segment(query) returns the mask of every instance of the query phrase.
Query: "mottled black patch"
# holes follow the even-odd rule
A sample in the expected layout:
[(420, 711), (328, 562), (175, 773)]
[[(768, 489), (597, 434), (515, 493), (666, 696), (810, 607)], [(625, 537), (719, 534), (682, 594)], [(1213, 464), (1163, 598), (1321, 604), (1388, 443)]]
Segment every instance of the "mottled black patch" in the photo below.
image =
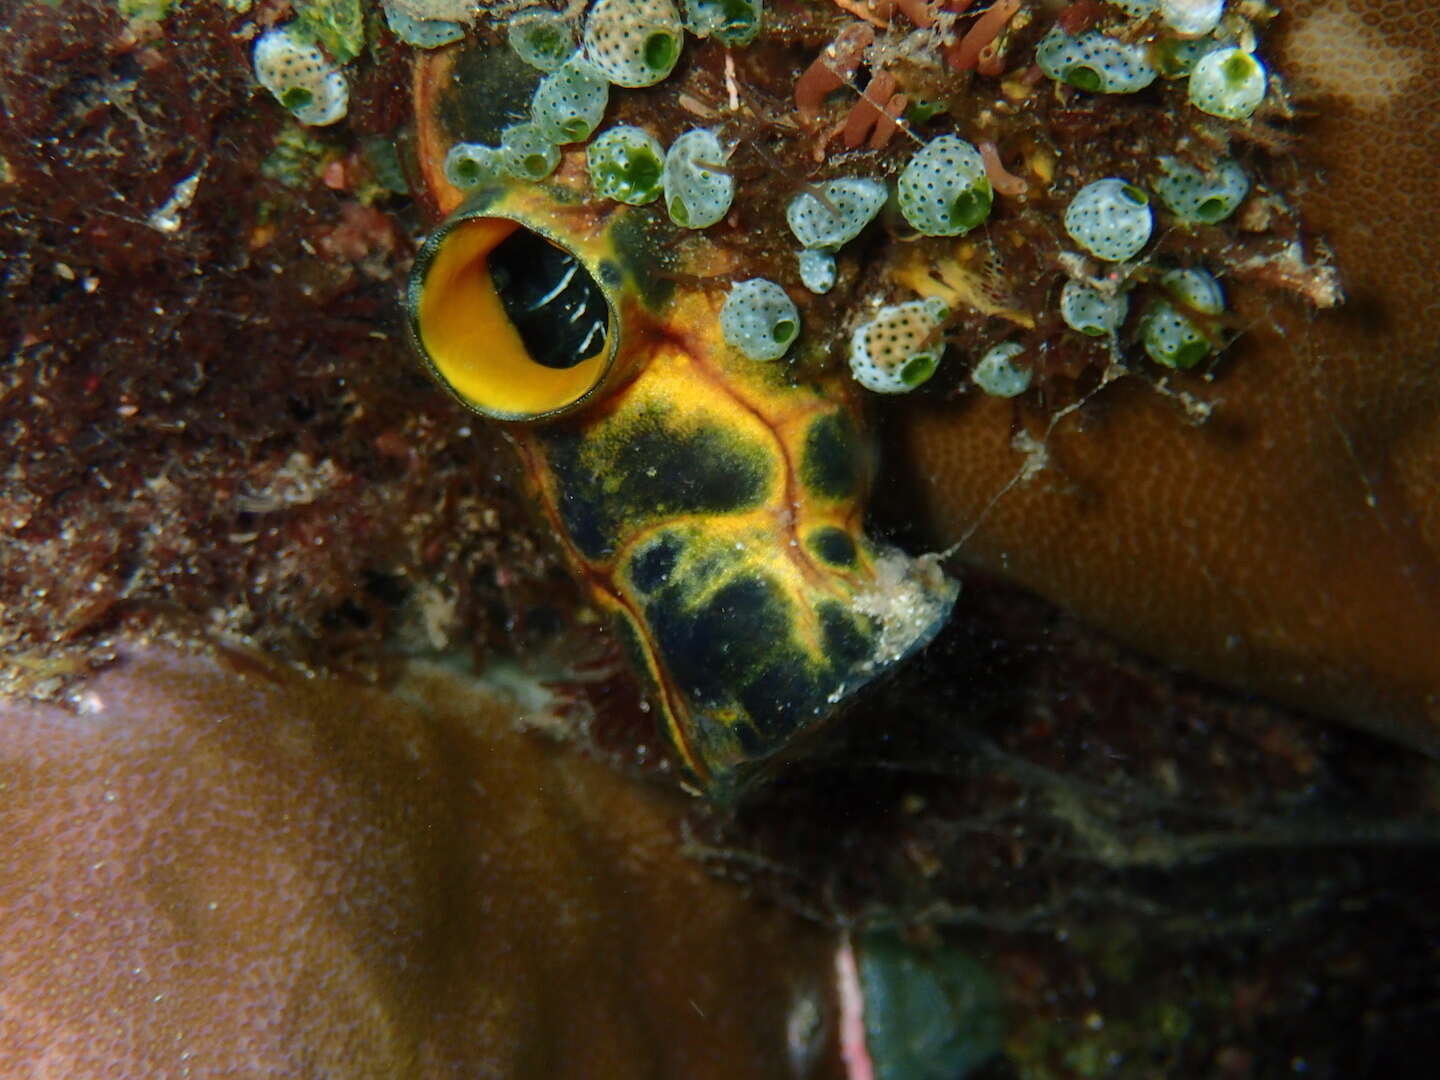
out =
[(837, 678), (843, 678), (848, 671), (873, 653), (873, 639), (853, 614), (837, 601), (823, 601), (817, 608), (824, 637), (826, 655)]
[(821, 561), (830, 565), (847, 568), (855, 566), (857, 559), (857, 549), (853, 540), (847, 532), (837, 526), (823, 526), (812, 531), (807, 538), (807, 545), (812, 553)]
[(621, 266), (629, 273), (642, 302), (653, 311), (667, 303), (675, 288), (674, 230), (663, 215), (628, 209), (617, 210), (611, 229), (611, 239)]
[(476, 43), (462, 49), (455, 63), (449, 91), (441, 94), (439, 103), (441, 123), (444, 129), (459, 141), (477, 142), (492, 146), (500, 144), (502, 129), (529, 117), (531, 101), (543, 73), (527, 64), (511, 49), (502, 45)]
[(633, 555), (630, 561), (629, 572), (630, 580), (635, 589), (642, 594), (649, 594), (666, 584), (683, 550), (683, 541), (673, 534), (664, 534), (641, 546)]
[(626, 531), (649, 521), (684, 514), (726, 514), (750, 509), (764, 497), (772, 474), (772, 464), (765, 447), (716, 425), (702, 423), (676, 428), (669, 410), (649, 407), (615, 414), (598, 426), (554, 426), (541, 433), (560, 497), (560, 513), (577, 546), (587, 558), (602, 559), (612, 555)]
[(618, 289), (623, 281), (623, 275), (618, 265), (610, 260), (602, 260), (598, 268), (598, 276), (601, 283), (610, 289)]
[(800, 470), (801, 480), (808, 489), (825, 497), (840, 499), (858, 495), (863, 475), (862, 447), (856, 426), (847, 412), (837, 411), (820, 416), (812, 422), (806, 434)]
[[(697, 706), (714, 708), (726, 704), (748, 683), (754, 680), (766, 661), (785, 651), (790, 637), (790, 613), (774, 582), (759, 574), (740, 576), (726, 584), (697, 606), (686, 605), (683, 588), (669, 587), (644, 607), (657, 648), (676, 684)], [(698, 579), (687, 583), (698, 586)]]

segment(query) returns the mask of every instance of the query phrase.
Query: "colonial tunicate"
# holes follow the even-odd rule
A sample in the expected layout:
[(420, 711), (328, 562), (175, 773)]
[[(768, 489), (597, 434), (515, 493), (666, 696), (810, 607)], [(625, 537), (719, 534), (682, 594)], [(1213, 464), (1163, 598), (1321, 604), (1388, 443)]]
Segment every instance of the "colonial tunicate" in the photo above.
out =
[(1264, 66), (1252, 54), (1232, 46), (1215, 50), (1202, 57), (1195, 65), (1189, 80), (1188, 93), (1191, 104), (1205, 113), (1225, 119), (1242, 120), (1250, 117), (1263, 99), (1266, 91), (1266, 72)]
[(888, 199), (888, 190), (882, 182), (866, 178), (841, 178), (818, 184), (818, 195), (808, 190), (796, 195), (787, 206), (786, 217), (790, 228), (803, 247), (833, 252), (856, 237), (874, 218)]
[(679, 136), (667, 151), (662, 176), (662, 184), (669, 216), (678, 225), (696, 229), (708, 227), (721, 219), (728, 212), (734, 196), (734, 179), (726, 172), (721, 171), (728, 156), (713, 132), (706, 129), (694, 129)]
[(585, 57), (612, 83), (626, 87), (651, 86), (668, 76), (679, 57), (683, 43), (683, 28), (679, 13), (672, 0), (597, 0), (587, 15), (582, 36)]
[(607, 129), (586, 147), (587, 164), (593, 188), (599, 196), (632, 205), (643, 205), (653, 201), (661, 194), (665, 152), (658, 140), (639, 127), (622, 125)]
[(931, 141), (912, 157), (898, 180), (898, 200), (902, 215), (910, 225), (923, 234), (939, 236), (962, 235), (983, 222), (990, 212), (993, 194), (979, 150), (972, 143), (953, 135), (945, 135)]
[(587, 61), (577, 55), (540, 81), (532, 101), (532, 120), (545, 137), (556, 144), (580, 142), (588, 138), (600, 124), (609, 100), (609, 83)]
[(508, 42), (516, 54), (528, 64), (542, 71), (551, 72), (557, 70), (572, 56), (576, 49), (574, 33), (571, 23), (561, 13), (548, 9), (527, 9), (512, 15), (506, 24)]
[(1025, 350), (1019, 343), (1005, 342), (992, 347), (984, 354), (972, 373), (972, 382), (988, 395), (1007, 398), (1018, 396), (1029, 387), (1032, 376), (1031, 365), (1018, 362)]
[(1191, 316), (1177, 307), (1178, 303), (1191, 311), (1218, 316), (1224, 309), (1223, 294), (1217, 281), (1209, 272), (1196, 267), (1168, 272), (1161, 280), (1161, 285), (1177, 303), (1163, 299), (1153, 302), (1146, 312), (1142, 322), (1142, 340), (1147, 354), (1158, 363), (1174, 369), (1190, 369), (1212, 352), (1212, 341)]
[(1107, 178), (1087, 185), (1078, 192), (1066, 209), (1064, 220), (1066, 231), (1079, 244), (1096, 257), (1108, 261), (1123, 261), (1139, 253), (1150, 237), (1153, 217), (1148, 194), (1122, 178)]
[(1159, 8), (1162, 19), (1170, 27), (1179, 33), (1192, 38), (1210, 33), (1218, 24), (1224, 8), (1224, 0), (1159, 0)]
[(809, 291), (818, 294), (826, 293), (836, 284), (837, 270), (834, 256), (827, 251), (816, 249), (805, 249), (798, 253), (798, 273), (802, 283)]
[(1072, 280), (1066, 282), (1062, 289), (1060, 299), (1060, 311), (1063, 321), (1072, 328), (1088, 336), (1103, 336), (1113, 333), (1123, 324), (1128, 308), (1128, 298), (1122, 293), (1109, 295), (1089, 285)]
[(444, 164), (444, 173), (447, 180), (456, 187), (468, 191), (491, 179), (498, 178), (504, 170), (504, 160), (501, 151), (496, 148), (476, 143), (461, 142), (454, 145), (447, 154)]
[(1124, 42), (1092, 30), (1073, 37), (1057, 26), (1050, 31), (1037, 47), (1036, 62), (1043, 72), (1053, 79), (1092, 93), (1123, 94), (1136, 92), (1150, 85), (1158, 75), (1142, 44)]
[(745, 45), (753, 41), (759, 33), (763, 15), (763, 0), (685, 0), (686, 27), (698, 37), (713, 37), (726, 45)]
[(502, 130), (500, 149), (504, 169), (518, 179), (535, 181), (542, 179), (553, 171), (559, 163), (560, 155), (559, 149), (534, 123), (527, 122), (509, 126)]
[(432, 49), (460, 40), (464, 35), (464, 27), (460, 23), (441, 19), (422, 19), (409, 14), (387, 0), (383, 5), (388, 25), (396, 37), (407, 44), (421, 48)]
[(261, 35), (254, 46), (253, 61), (257, 79), (302, 125), (323, 126), (335, 123), (345, 116), (348, 106), (348, 85), (343, 74), (332, 65), (318, 46), (291, 23), (270, 30)]
[(852, 334), (849, 357), (852, 374), (862, 386), (879, 393), (905, 393), (921, 385), (933, 375), (945, 347), (940, 337), (941, 323), (948, 313), (946, 306), (936, 297), (883, 307), (873, 318), (857, 327)]
[(1184, 221), (1203, 224), (1215, 224), (1231, 216), (1243, 201), (1250, 188), (1250, 180), (1241, 166), (1231, 159), (1222, 160), (1213, 170), (1203, 171), (1176, 158), (1167, 156), (1157, 159), (1162, 174), (1152, 184), (1153, 189), (1167, 209)]
[(773, 281), (757, 278), (735, 283), (720, 310), (720, 325), (725, 340), (751, 360), (771, 361), (781, 358), (798, 335), (800, 323), (798, 310), (783, 288)]
[(1209, 271), (1198, 267), (1170, 270), (1161, 277), (1161, 285), (1176, 301), (1203, 314), (1218, 315), (1225, 310), (1224, 294), (1218, 281)]

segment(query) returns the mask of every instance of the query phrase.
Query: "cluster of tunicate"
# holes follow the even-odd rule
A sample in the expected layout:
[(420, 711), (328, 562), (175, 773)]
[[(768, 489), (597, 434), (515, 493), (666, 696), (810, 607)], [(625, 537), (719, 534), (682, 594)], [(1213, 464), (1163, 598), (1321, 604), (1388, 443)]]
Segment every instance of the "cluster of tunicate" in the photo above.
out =
[(577, 54), (540, 80), (531, 104), (532, 121), (543, 135), (556, 144), (579, 142), (588, 138), (600, 124), (609, 100), (609, 82)]
[(713, 132), (707, 129), (694, 129), (679, 136), (672, 144), (666, 154), (662, 175), (662, 183), (667, 209), (672, 220), (680, 226), (696, 229), (708, 227), (723, 218), (730, 208), (734, 194), (734, 179), (728, 172), (721, 171), (728, 156)]
[(641, 87), (653, 85), (668, 76), (679, 58), (683, 42), (683, 28), (679, 13), (672, 0), (597, 0), (587, 15), (582, 36), (585, 57), (612, 83), (626, 87)]
[(1249, 118), (1264, 98), (1267, 78), (1264, 66), (1252, 54), (1232, 45), (1209, 52), (1197, 61), (1190, 75), (1188, 94), (1191, 104), (1205, 113), (1225, 119), (1240, 120)]
[(800, 323), (797, 308), (782, 287), (771, 280), (756, 278), (734, 284), (721, 309), (719, 320), (723, 336), (728, 343), (750, 359), (760, 361), (773, 361), (783, 356), (798, 334)]
[(727, 45), (745, 45), (753, 41), (759, 33), (763, 16), (763, 0), (685, 0), (686, 27), (699, 38), (712, 37)]
[(815, 249), (804, 249), (797, 255), (797, 271), (801, 281), (807, 290), (817, 294), (827, 293), (834, 285), (837, 279), (837, 269), (834, 255), (827, 251)]
[(503, 168), (514, 177), (524, 180), (537, 181), (547, 176), (559, 165), (560, 151), (553, 141), (531, 121), (512, 125), (502, 130), (499, 151)]
[(1205, 315), (1218, 315), (1224, 311), (1224, 297), (1218, 282), (1209, 272), (1197, 267), (1167, 272), (1162, 278), (1161, 285), (1173, 300), (1161, 299), (1153, 302), (1143, 316), (1141, 334), (1146, 353), (1156, 362), (1173, 369), (1187, 369), (1196, 365), (1213, 350), (1212, 340), (1185, 310)]
[(498, 178), (504, 169), (504, 160), (500, 151), (493, 147), (467, 142), (461, 142), (454, 145), (447, 154), (443, 167), (446, 180), (461, 190), (471, 190), (488, 181)]
[(1066, 282), (1062, 289), (1060, 299), (1060, 311), (1062, 319), (1068, 326), (1088, 336), (1099, 337), (1114, 333), (1124, 321), (1128, 308), (1128, 300), (1123, 293), (1108, 294), (1087, 284), (1073, 280)]
[(1064, 215), (1065, 230), (1076, 242), (1097, 258), (1108, 261), (1122, 261), (1133, 257), (1144, 247), (1151, 234), (1153, 216), (1147, 193), (1123, 179), (1109, 178), (1086, 185), (1073, 198)]
[(888, 190), (882, 182), (866, 178), (841, 178), (824, 182), (814, 189), (796, 195), (787, 206), (786, 217), (792, 232), (804, 248), (835, 251), (856, 237), (876, 217), (888, 198)]
[(849, 359), (852, 374), (862, 386), (879, 393), (905, 393), (921, 385), (933, 375), (944, 349), (940, 334), (941, 322), (949, 312), (941, 300), (931, 298), (884, 307), (871, 319), (857, 327), (852, 334)]
[(631, 205), (643, 205), (653, 201), (661, 195), (665, 150), (657, 140), (642, 128), (626, 125), (609, 128), (587, 146), (587, 164), (592, 186), (599, 196)]
[(1073, 37), (1057, 26), (1050, 31), (1037, 47), (1036, 62), (1043, 72), (1051, 78), (1088, 92), (1114, 94), (1134, 93), (1150, 85), (1158, 73), (1149, 61), (1144, 44), (1124, 42), (1092, 30)]
[(1159, 8), (1162, 19), (1170, 28), (1187, 37), (1197, 37), (1210, 33), (1218, 24), (1224, 8), (1224, 0), (1159, 0)]
[(1024, 354), (1024, 347), (1014, 342), (1005, 342), (992, 347), (981, 358), (972, 373), (972, 380), (978, 388), (988, 395), (1006, 398), (1016, 397), (1029, 387), (1033, 375), (1030, 365), (1018, 362), (1018, 358)]
[(572, 56), (576, 49), (574, 34), (571, 23), (561, 13), (548, 9), (527, 9), (512, 15), (506, 24), (507, 38), (511, 48), (526, 63), (542, 71), (549, 72), (557, 70)]
[(418, 18), (406, 12), (389, 0), (384, 0), (383, 7), (388, 25), (396, 37), (407, 44), (426, 49), (433, 49), (460, 40), (464, 35), (464, 26), (451, 20)]
[(925, 235), (942, 236), (962, 235), (983, 222), (990, 212), (993, 196), (981, 154), (975, 146), (958, 136), (944, 135), (931, 141), (912, 157), (898, 180), (898, 201), (902, 215), (913, 228)]
[(299, 31), (293, 23), (272, 29), (261, 35), (254, 46), (253, 61), (257, 80), (302, 124), (316, 126), (333, 124), (343, 118), (348, 108), (348, 85), (343, 74), (332, 65), (318, 46)]
[(1224, 159), (1213, 170), (1203, 171), (1176, 158), (1166, 156), (1158, 159), (1161, 174), (1151, 186), (1166, 208), (1183, 221), (1204, 224), (1215, 224), (1231, 216), (1243, 201), (1250, 188), (1250, 181), (1244, 170), (1234, 160)]

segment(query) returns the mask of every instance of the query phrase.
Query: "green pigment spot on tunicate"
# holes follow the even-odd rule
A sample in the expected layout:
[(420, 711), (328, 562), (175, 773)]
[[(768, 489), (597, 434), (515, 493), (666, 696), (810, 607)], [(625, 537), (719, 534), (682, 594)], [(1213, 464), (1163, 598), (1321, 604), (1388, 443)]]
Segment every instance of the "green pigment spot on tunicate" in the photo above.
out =
[(689, 219), (688, 210), (681, 198), (677, 197), (671, 200), (669, 204), (669, 214), (672, 220), (677, 224), (683, 226), (688, 225)]
[(1228, 207), (1227, 201), (1219, 198), (1209, 198), (1200, 203), (1195, 212), (1195, 216), (1203, 222), (1211, 223), (1223, 219), (1226, 215)]
[(901, 369), (900, 378), (903, 383), (912, 388), (921, 385), (933, 375), (937, 366), (937, 359), (933, 354), (925, 353), (919, 353), (909, 358)]
[(284, 91), (280, 99), (283, 106), (292, 111), (302, 109), (311, 104), (314, 99), (313, 92), (304, 87), (292, 86)]
[(524, 157), (523, 164), (526, 171), (536, 176), (543, 176), (546, 170), (547, 164), (545, 157), (539, 154), (529, 154)]
[(1102, 84), (1101, 75), (1091, 68), (1080, 66), (1076, 66), (1068, 70), (1065, 76), (1066, 82), (1080, 90), (1088, 92), (1096, 92), (1100, 90)]
[(1176, 368), (1188, 369), (1194, 366), (1207, 356), (1210, 350), (1208, 344), (1196, 341), (1190, 341), (1177, 348), (1173, 355), (1173, 363)]
[(987, 218), (990, 209), (991, 198), (987, 183), (983, 189), (978, 185), (960, 193), (951, 204), (949, 218), (951, 225), (968, 230), (973, 228)]
[(563, 134), (572, 141), (578, 141), (584, 139), (589, 133), (589, 125), (582, 119), (572, 119), (564, 122), (560, 125)]
[(1148, 204), (1149, 198), (1148, 194), (1141, 189), (1133, 185), (1125, 185), (1121, 190), (1124, 195), (1133, 203), (1138, 206), (1144, 206)]
[(795, 334), (797, 329), (795, 323), (789, 320), (781, 320), (776, 322), (772, 329), (772, 336), (777, 343), (784, 343), (790, 340)]
[(643, 54), (646, 65), (653, 70), (665, 70), (675, 61), (677, 46), (675, 38), (664, 32), (653, 33), (646, 41)]
[(1223, 74), (1230, 87), (1238, 88), (1254, 75), (1254, 63), (1250, 56), (1242, 52), (1238, 52), (1223, 62), (1222, 68)]

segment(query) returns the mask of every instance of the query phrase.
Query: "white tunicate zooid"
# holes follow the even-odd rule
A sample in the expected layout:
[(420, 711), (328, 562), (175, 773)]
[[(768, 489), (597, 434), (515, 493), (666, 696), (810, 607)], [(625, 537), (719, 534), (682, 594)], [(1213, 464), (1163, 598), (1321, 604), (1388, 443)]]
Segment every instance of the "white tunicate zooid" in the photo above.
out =
[(1032, 377), (1031, 365), (1016, 362), (1017, 358), (1023, 355), (1024, 347), (1014, 342), (1005, 342), (992, 347), (984, 354), (972, 373), (972, 382), (988, 395), (1006, 398), (1016, 397), (1029, 387)]
[(549, 175), (559, 165), (560, 151), (546, 135), (533, 123), (526, 122), (509, 126), (501, 131), (501, 141), (500, 148), (503, 168), (518, 179), (535, 181)]
[(549, 72), (559, 69), (576, 51), (575, 38), (570, 22), (559, 12), (547, 9), (527, 9), (512, 15), (506, 24), (508, 41), (513, 51), (526, 63), (542, 71)]
[(1161, 285), (1174, 299), (1203, 314), (1217, 315), (1225, 310), (1224, 294), (1218, 281), (1212, 273), (1200, 267), (1191, 267), (1168, 271), (1161, 277)]
[(874, 219), (888, 199), (888, 190), (882, 182), (871, 178), (835, 178), (816, 186), (816, 192), (806, 191), (796, 195), (787, 206), (786, 217), (790, 228), (803, 247), (835, 251), (856, 237)]
[(445, 159), (443, 168), (445, 177), (451, 184), (463, 190), (470, 190), (489, 180), (499, 177), (504, 167), (502, 154), (497, 148), (470, 142), (460, 142), (451, 147)]
[(1097, 258), (1108, 261), (1123, 261), (1139, 253), (1150, 237), (1154, 218), (1146, 193), (1126, 180), (1108, 177), (1085, 186), (1073, 198), (1064, 215), (1065, 230), (1074, 240)]
[(1108, 295), (1089, 285), (1072, 280), (1066, 282), (1062, 289), (1060, 299), (1060, 311), (1062, 319), (1069, 327), (1089, 336), (1103, 336), (1114, 332), (1123, 324), (1128, 308), (1128, 298), (1122, 293)]
[(683, 43), (683, 28), (679, 13), (672, 0), (597, 0), (586, 16), (582, 37), (585, 57), (612, 83), (626, 87), (640, 87), (653, 85), (668, 76), (678, 60)]
[(1243, 201), (1250, 188), (1250, 180), (1239, 164), (1229, 158), (1219, 162), (1212, 170), (1204, 171), (1173, 157), (1163, 156), (1158, 159), (1161, 174), (1152, 185), (1158, 197), (1171, 212), (1184, 221), (1203, 224), (1215, 224), (1231, 216)]
[(1218, 24), (1224, 8), (1224, 0), (1159, 0), (1159, 8), (1163, 22), (1179, 33), (1192, 38), (1210, 33)]
[(728, 343), (752, 360), (771, 361), (781, 358), (797, 336), (800, 323), (798, 310), (782, 287), (769, 279), (757, 278), (735, 283), (722, 306), (719, 318), (723, 336)]
[(1036, 49), (1036, 63), (1048, 77), (1091, 93), (1122, 94), (1135, 93), (1150, 85), (1158, 75), (1143, 44), (1119, 41), (1092, 29), (1073, 37), (1056, 26), (1042, 40)]
[(902, 172), (898, 184), (898, 201), (902, 217), (921, 234), (936, 236), (963, 235), (984, 221), (990, 212), (993, 196), (981, 154), (974, 145), (955, 135), (945, 135), (932, 140), (913, 156)]
[(1188, 96), (1191, 104), (1201, 111), (1224, 119), (1243, 120), (1251, 116), (1264, 98), (1267, 78), (1264, 66), (1250, 53), (1233, 46), (1215, 50), (1207, 54), (1196, 63), (1191, 73), (1188, 86)]
[(909, 392), (928, 380), (936, 369), (945, 347), (940, 335), (941, 321), (949, 314), (946, 306), (937, 297), (885, 306), (871, 319), (858, 326), (851, 336), (849, 364), (856, 381), (874, 392), (891, 394)]
[(818, 294), (827, 293), (835, 284), (837, 277), (835, 257), (827, 251), (816, 249), (804, 249), (797, 254), (798, 273), (802, 283), (808, 291)]
[(587, 62), (577, 54), (553, 72), (541, 79), (532, 101), (532, 120), (546, 137), (556, 144), (580, 142), (588, 138), (600, 124), (609, 100), (609, 83)]
[(334, 68), (317, 45), (309, 39), (292, 23), (267, 31), (257, 39), (253, 52), (253, 62), (257, 79), (302, 125), (323, 126), (335, 123), (343, 118), (348, 108), (348, 85), (343, 74)]
[(683, 227), (698, 229), (707, 227), (721, 220), (729, 210), (734, 196), (734, 179), (723, 168), (728, 157), (715, 134), (707, 129), (694, 129), (679, 136), (672, 144), (666, 154), (662, 178), (666, 206), (672, 220)]
[(389, 0), (385, 0), (383, 6), (388, 24), (393, 33), (403, 42), (423, 49), (435, 49), (459, 40), (464, 36), (464, 26), (457, 22), (443, 19), (427, 19), (414, 16), (404, 11)]

